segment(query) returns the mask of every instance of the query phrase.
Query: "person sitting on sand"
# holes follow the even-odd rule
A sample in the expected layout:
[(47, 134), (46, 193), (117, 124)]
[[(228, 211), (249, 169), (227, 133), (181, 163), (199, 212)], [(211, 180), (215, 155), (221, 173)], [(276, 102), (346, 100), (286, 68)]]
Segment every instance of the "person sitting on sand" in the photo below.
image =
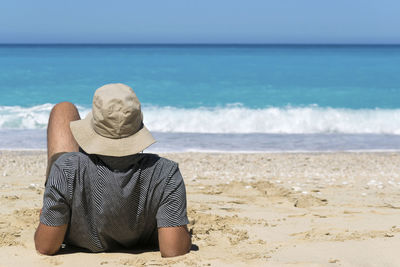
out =
[(75, 106), (68, 102), (59, 103), (51, 110), (47, 132), (48, 164), (42, 210), (40, 216), (40, 222), (34, 235), (35, 247), (39, 253), (49, 255), (57, 253), (62, 243), (87, 249), (93, 252), (98, 252), (158, 244), (162, 256), (167, 257), (185, 254), (191, 249), (191, 237), (187, 227), (186, 192), (184, 182), (179, 170), (177, 163), (154, 154), (140, 153), (156, 141), (144, 125), (140, 102), (131, 88), (123, 84), (107, 84), (96, 90), (93, 100), (92, 110), (82, 121)]

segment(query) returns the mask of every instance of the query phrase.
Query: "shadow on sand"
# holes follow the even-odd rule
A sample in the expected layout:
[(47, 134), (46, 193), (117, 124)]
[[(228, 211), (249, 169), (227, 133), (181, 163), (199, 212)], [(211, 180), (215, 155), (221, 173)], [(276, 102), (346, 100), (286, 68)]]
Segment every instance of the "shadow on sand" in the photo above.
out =
[[(126, 249), (122, 248), (110, 251), (104, 251), (107, 253), (119, 253), (136, 254), (140, 254), (148, 252), (154, 252), (159, 251), (159, 247), (149, 246), (142, 246), (140, 247), (136, 247), (128, 249)], [(61, 255), (79, 253), (94, 253), (96, 252), (91, 252), (90, 250), (82, 248), (69, 245), (64, 245), (64, 243), (62, 247), (56, 255)], [(196, 244), (192, 244), (190, 251), (197, 251), (200, 249), (199, 248)]]

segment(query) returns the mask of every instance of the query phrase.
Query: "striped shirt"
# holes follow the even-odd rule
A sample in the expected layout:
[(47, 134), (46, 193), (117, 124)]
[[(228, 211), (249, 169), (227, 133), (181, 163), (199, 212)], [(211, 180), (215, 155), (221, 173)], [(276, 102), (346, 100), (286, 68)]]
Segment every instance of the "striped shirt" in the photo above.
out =
[(177, 163), (153, 154), (138, 154), (119, 158), (102, 156), (77, 152), (61, 155), (52, 165), (45, 188), (42, 212), (40, 218), (41, 223), (50, 226), (57, 226), (69, 224), (64, 243), (89, 249), (94, 252), (98, 252), (121, 248), (128, 248), (140, 244), (151, 244), (157, 241), (157, 227), (174, 227), (188, 224), (186, 209), (186, 194), (184, 182), (179, 170)]

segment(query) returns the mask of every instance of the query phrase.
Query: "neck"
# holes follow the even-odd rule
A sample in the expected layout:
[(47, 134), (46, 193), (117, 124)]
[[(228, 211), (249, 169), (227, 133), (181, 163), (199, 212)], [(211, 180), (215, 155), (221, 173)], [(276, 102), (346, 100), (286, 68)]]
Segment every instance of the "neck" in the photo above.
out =
[(97, 155), (100, 159), (100, 160), (104, 162), (106, 166), (113, 170), (124, 171), (130, 168), (141, 159), (142, 155), (143, 154), (132, 154), (134, 155), (130, 155), (121, 157), (106, 156), (102, 155)]

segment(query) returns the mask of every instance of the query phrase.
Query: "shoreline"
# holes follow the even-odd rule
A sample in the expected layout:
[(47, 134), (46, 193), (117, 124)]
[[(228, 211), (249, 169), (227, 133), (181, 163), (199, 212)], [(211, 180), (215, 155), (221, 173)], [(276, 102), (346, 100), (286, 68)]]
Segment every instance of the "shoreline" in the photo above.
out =
[[(327, 152), (331, 153), (340, 152), (395, 152), (400, 151), (400, 135), (374, 134), (254, 134), (217, 134), (195, 133), (177, 133), (151, 132), (157, 141), (147, 151), (158, 153), (184, 153), (188, 152), (211, 153), (301, 153), (318, 152), (322, 153)], [(0, 129), (0, 150), (27, 150), (34, 149), (42, 150), (46, 149), (46, 135), (45, 130), (14, 130), (6, 131)]]
[(157, 251), (132, 251), (113, 253), (64, 252), (52, 257), (39, 255), (34, 251), (33, 234), (38, 222), (38, 216), (42, 203), (46, 162), (46, 151), (33, 151), (1, 150), (0, 158), (0, 266), (20, 267), (25, 266), (70, 266), (80, 262), (86, 262), (88, 267), (103, 265), (108, 266), (166, 265), (173, 266), (400, 266), (396, 251), (400, 244), (400, 201), (398, 197), (400, 186), (400, 153), (385, 152), (369, 153), (340, 152), (330, 153), (161, 153), (161, 155), (178, 162), (186, 185), (188, 204), (189, 229), (193, 230), (193, 243), (199, 248), (181, 257), (162, 259)]

